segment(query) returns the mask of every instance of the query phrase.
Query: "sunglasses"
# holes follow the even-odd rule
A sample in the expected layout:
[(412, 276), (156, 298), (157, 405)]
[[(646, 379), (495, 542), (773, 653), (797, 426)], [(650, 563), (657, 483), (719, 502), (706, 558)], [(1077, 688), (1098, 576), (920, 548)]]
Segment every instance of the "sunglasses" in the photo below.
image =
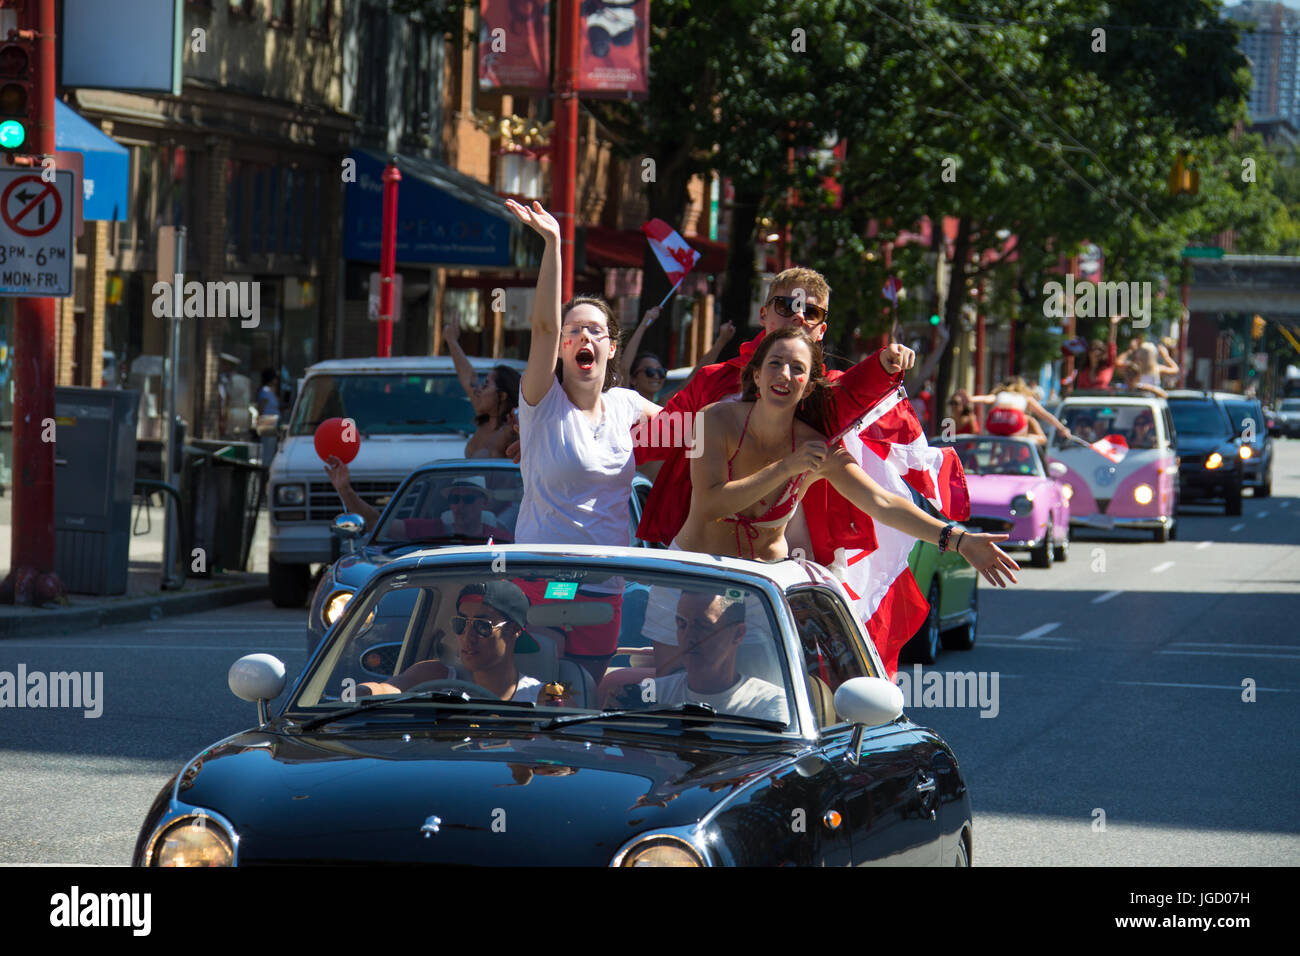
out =
[(465, 494), (450, 494), (447, 499), (449, 504), (468, 504), (483, 500), (484, 496), (476, 493), (469, 493)]
[(455, 634), (459, 636), (465, 632), (467, 624), (471, 625), (472, 633), (480, 639), (486, 639), (490, 637), (499, 629), (510, 621), (503, 621), (494, 624), (482, 618), (469, 619), (461, 616), (456, 616), (451, 618), (450, 622)]
[(644, 367), (639, 370), (637, 374), (641, 374), (648, 377), (661, 379), (666, 378), (666, 372), (663, 368), (649, 367)]
[[(793, 317), (796, 313), (794, 305), (795, 301), (793, 297), (785, 296), (773, 296), (770, 300), (779, 316), (786, 318)], [(805, 302), (802, 310), (808, 321), (807, 324), (815, 326), (825, 322), (828, 315), (828, 310)]]

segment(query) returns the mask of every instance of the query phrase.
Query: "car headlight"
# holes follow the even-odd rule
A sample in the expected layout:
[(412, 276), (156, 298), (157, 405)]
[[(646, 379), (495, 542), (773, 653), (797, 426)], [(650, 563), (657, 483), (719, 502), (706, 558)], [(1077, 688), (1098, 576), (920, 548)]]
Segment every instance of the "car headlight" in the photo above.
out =
[(1062, 494), (1068, 502), (1072, 498), (1074, 491), (1072, 485), (1065, 483), (1062, 488)]
[(171, 824), (155, 841), (149, 865), (157, 867), (231, 867), (235, 861), (231, 841), (222, 828), (206, 815), (199, 814), (185, 817)]
[(1013, 515), (1024, 513), (1028, 513), (1032, 511), (1032, 505), (1033, 497), (1031, 493), (1014, 496), (1011, 502), (1010, 509)]
[(305, 486), (301, 484), (284, 484), (276, 487), (275, 492), (275, 504), (281, 506), (293, 506), (302, 505), (306, 498)]
[(1252, 448), (1246, 444), (1239, 447), (1239, 455), (1243, 460), (1248, 459), (1252, 456)]
[(1153, 490), (1149, 485), (1144, 483), (1134, 488), (1133, 497), (1138, 504), (1145, 505), (1149, 504), (1153, 498)]
[(334, 592), (327, 598), (322, 611), (323, 620), (327, 627), (332, 625), (338, 618), (353, 596), (353, 592), (340, 590)]
[(1221, 466), (1223, 462), (1223, 458), (1217, 451), (1209, 455), (1205, 463), (1205, 467), (1211, 470), (1216, 469)]
[(658, 835), (637, 844), (620, 854), (621, 859), (616, 858), (614, 865), (621, 867), (701, 867), (705, 865), (697, 850), (686, 841), (676, 837), (665, 835)]

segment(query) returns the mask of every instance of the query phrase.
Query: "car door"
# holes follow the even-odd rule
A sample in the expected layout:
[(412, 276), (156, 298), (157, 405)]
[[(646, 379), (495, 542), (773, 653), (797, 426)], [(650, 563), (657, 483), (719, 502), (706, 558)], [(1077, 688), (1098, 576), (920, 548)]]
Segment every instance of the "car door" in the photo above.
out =
[(832, 696), (841, 683), (853, 677), (876, 676), (860, 643), (863, 639), (842, 599), (828, 588), (814, 585), (792, 589), (787, 596), (798, 626), (806, 682), (819, 729), (821, 753), (838, 772), (838, 792), (827, 801), (828, 808), (838, 810), (849, 838), (854, 865), (938, 865), (942, 835), (937, 820), (937, 779), (926, 757), (932, 750), (907, 718), (864, 731), (856, 763), (850, 759), (854, 728), (835, 713)]

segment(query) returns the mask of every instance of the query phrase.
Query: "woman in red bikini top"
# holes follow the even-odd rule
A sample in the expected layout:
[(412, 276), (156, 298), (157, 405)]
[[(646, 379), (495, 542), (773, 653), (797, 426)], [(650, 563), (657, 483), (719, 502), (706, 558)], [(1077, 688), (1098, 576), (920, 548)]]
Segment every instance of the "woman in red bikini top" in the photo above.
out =
[[(741, 375), (742, 401), (715, 403), (704, 410), (695, 430), (699, 455), (691, 460), (692, 500), (689, 514), (672, 547), (711, 554), (771, 561), (787, 558), (784, 530), (803, 495), (815, 480), (828, 480), (837, 491), (869, 516), (919, 539), (937, 543), (946, 523), (926, 514), (909, 500), (885, 491), (864, 473), (842, 446), (829, 450), (824, 434), (796, 415), (796, 411), (819, 423), (825, 387), (821, 349), (801, 327), (791, 327), (767, 334)], [(956, 530), (948, 542), (995, 586), (1004, 586), (1003, 575), (1013, 583), (1019, 566), (995, 545), (1008, 537)]]

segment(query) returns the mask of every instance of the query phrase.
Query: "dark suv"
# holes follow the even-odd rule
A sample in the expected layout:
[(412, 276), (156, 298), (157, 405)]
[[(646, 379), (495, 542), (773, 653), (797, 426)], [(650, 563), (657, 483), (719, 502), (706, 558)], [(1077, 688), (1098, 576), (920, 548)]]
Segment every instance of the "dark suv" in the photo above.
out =
[(1179, 456), (1179, 478), (1180, 498), (1183, 503), (1204, 499), (1216, 498), (1224, 501), (1225, 514), (1234, 516), (1242, 514), (1242, 496), (1244, 473), (1243, 442), (1223, 401), (1214, 393), (1206, 391), (1177, 390), (1169, 393), (1167, 402), (1174, 421), (1176, 450)]
[(1249, 454), (1243, 460), (1243, 481), (1244, 487), (1253, 489), (1254, 498), (1270, 497), (1273, 465), (1273, 442), (1268, 432), (1264, 411), (1258, 399), (1228, 392), (1215, 392), (1214, 397), (1223, 403), (1241, 440), (1243, 448), (1249, 448)]

